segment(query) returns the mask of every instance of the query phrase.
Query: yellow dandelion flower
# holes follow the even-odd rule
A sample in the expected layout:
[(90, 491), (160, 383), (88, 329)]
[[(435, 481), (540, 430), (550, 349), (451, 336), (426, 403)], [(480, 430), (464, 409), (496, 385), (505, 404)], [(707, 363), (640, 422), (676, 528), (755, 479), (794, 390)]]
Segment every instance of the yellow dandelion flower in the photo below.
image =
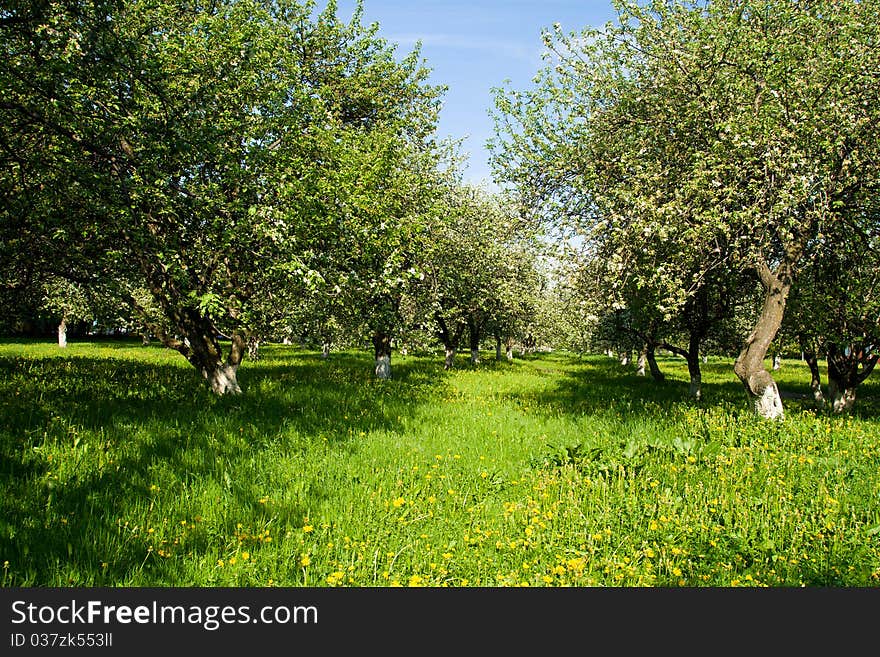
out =
[(230, 557), (229, 562), (227, 562), (231, 565), (235, 565), (237, 563), (237, 559), (234, 557)]
[(300, 564), (305, 567), (310, 565), (311, 561), (309, 555), (307, 554), (302, 555), (302, 556), (300, 560)]
[(223, 559), (219, 559), (216, 564), (220, 567), (222, 567), (226, 564), (225, 563)]
[(676, 567), (672, 569), (672, 574), (676, 577), (680, 577), (682, 574), (681, 568)]
[(305, 524), (302, 529), (304, 533), (310, 533), (314, 531), (314, 527), (309, 524)]
[(405, 503), (405, 499), (403, 497), (399, 497), (395, 499), (392, 503), (395, 508), (399, 508), (401, 506)]

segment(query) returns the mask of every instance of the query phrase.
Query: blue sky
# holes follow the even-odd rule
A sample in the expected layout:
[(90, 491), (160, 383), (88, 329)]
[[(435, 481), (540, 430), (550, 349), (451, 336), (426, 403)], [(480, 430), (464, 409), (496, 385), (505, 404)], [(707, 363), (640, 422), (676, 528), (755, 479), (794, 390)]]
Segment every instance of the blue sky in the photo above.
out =
[[(489, 112), (492, 106), (492, 88), (509, 84), (517, 89), (527, 88), (533, 76), (542, 66), (541, 30), (559, 21), (565, 32), (578, 31), (587, 25), (600, 26), (616, 16), (609, 0), (538, 0), (533, 2), (519, 0), (364, 0), (364, 24), (379, 23), (381, 36), (398, 44), (401, 54), (409, 53), (419, 40), (422, 44), (421, 53), (432, 73), (431, 82), (448, 86), (438, 128), (439, 137), (466, 138), (461, 150), (470, 157), (465, 179), (477, 183), (490, 180), (491, 174), (485, 144), (494, 131)], [(355, 4), (354, 0), (339, 0), (338, 15), (343, 21), (350, 18)]]

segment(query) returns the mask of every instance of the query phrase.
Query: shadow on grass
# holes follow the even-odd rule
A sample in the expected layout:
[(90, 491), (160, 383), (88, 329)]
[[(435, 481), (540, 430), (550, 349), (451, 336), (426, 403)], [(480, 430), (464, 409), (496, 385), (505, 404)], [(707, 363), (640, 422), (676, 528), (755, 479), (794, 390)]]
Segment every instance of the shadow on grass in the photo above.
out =
[[(128, 540), (119, 519), (141, 515), (155, 503), (154, 484), (158, 470), (181, 482), (212, 482), (222, 504), (258, 515), (265, 512), (254, 493), (255, 460), (270, 461), (274, 455), (315, 451), (352, 453), (359, 448), (352, 436), (369, 431), (401, 432), (403, 423), (442, 381), (433, 365), (412, 358), (394, 364), (394, 379), (383, 382), (374, 380), (370, 358), (365, 355), (337, 353), (328, 358), (285, 350), (266, 350), (266, 358), (243, 365), (238, 376), (245, 394), (217, 398), (182, 357), (179, 365), (150, 363), (151, 346), (142, 357), (0, 357), (0, 561), (9, 561), (18, 581), (38, 586), (64, 584), (62, 573), (69, 573), (69, 585), (112, 585), (140, 578), (145, 570), (149, 580), (173, 579), (162, 560), (145, 560), (144, 541)], [(318, 481), (297, 482), (301, 495), (271, 509), (279, 526), (300, 523), (307, 509), (316, 507), (335, 491)], [(189, 543), (190, 550), (204, 550), (209, 542), (206, 537)]]
[[(520, 359), (520, 365), (539, 373), (546, 372), (559, 378), (559, 383), (550, 390), (513, 394), (508, 397), (527, 405), (547, 408), (553, 412), (577, 415), (598, 415), (623, 411), (632, 416), (653, 417), (661, 413), (666, 415), (682, 409), (720, 406), (734, 414), (752, 414), (752, 407), (743, 386), (733, 373), (732, 362), (714, 360), (701, 365), (702, 383), (702, 397), (698, 401), (691, 396), (688, 372), (683, 360), (672, 358), (658, 359), (658, 364), (665, 377), (664, 381), (656, 381), (649, 376), (639, 376), (633, 367), (625, 367), (613, 359), (595, 356), (570, 359), (552, 354), (533, 354)], [(817, 408), (810, 389), (810, 374), (805, 364), (789, 365), (784, 371), (774, 372), (787, 411), (830, 415), (829, 408)], [(851, 414), (863, 418), (880, 417), (880, 376), (875, 373), (858, 388), (856, 404)]]

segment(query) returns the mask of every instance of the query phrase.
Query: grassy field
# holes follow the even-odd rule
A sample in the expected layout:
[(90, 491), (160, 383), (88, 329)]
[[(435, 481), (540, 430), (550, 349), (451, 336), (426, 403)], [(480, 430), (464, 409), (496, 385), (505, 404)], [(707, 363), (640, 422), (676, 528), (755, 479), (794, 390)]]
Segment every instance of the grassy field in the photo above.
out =
[[(728, 360), (712, 359), (704, 366), (704, 402), (689, 401), (683, 360), (660, 359), (668, 381), (660, 385), (607, 358), (545, 354), (500, 364), (488, 356), (482, 365), (444, 373), (441, 356), (394, 356), (394, 380), (374, 381), (368, 353), (335, 353), (329, 359), (281, 345), (265, 346), (262, 360), (243, 363), (239, 378), (246, 394), (235, 398), (215, 398), (180, 355), (157, 347), (124, 342), (73, 343), (64, 351), (49, 343), (6, 340), (0, 343), (0, 577), (2, 586), (607, 586), (718, 587), (741, 586), (875, 587), (880, 585), (880, 378), (876, 373), (861, 387), (854, 414), (837, 417), (813, 410), (805, 400), (788, 399), (786, 421), (771, 424), (754, 418)], [(809, 372), (801, 362), (787, 360), (776, 376), (782, 389), (797, 396), (808, 393)]]

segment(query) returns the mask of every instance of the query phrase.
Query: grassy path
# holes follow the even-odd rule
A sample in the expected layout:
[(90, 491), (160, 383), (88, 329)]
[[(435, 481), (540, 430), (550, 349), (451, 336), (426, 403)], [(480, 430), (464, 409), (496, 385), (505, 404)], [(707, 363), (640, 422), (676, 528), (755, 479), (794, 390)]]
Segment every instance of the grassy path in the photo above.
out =
[[(369, 356), (360, 353), (318, 354), (270, 344), (259, 361), (245, 363), (240, 374), (244, 397), (215, 399), (177, 353), (128, 343), (73, 343), (63, 353), (51, 344), (6, 342), (0, 344), (0, 578), (4, 586), (409, 586), (878, 586), (880, 575), (880, 385), (876, 374), (861, 388), (855, 414), (836, 418), (810, 408), (806, 399), (787, 399), (787, 420), (772, 425), (753, 418), (728, 360), (712, 360), (704, 366), (704, 403), (687, 400), (687, 372), (681, 360), (660, 360), (669, 381), (659, 385), (605, 358), (546, 355), (443, 372), (440, 357), (395, 357), (393, 381), (373, 381)], [(807, 394), (809, 375), (802, 363), (787, 361), (776, 377), (788, 393)]]

